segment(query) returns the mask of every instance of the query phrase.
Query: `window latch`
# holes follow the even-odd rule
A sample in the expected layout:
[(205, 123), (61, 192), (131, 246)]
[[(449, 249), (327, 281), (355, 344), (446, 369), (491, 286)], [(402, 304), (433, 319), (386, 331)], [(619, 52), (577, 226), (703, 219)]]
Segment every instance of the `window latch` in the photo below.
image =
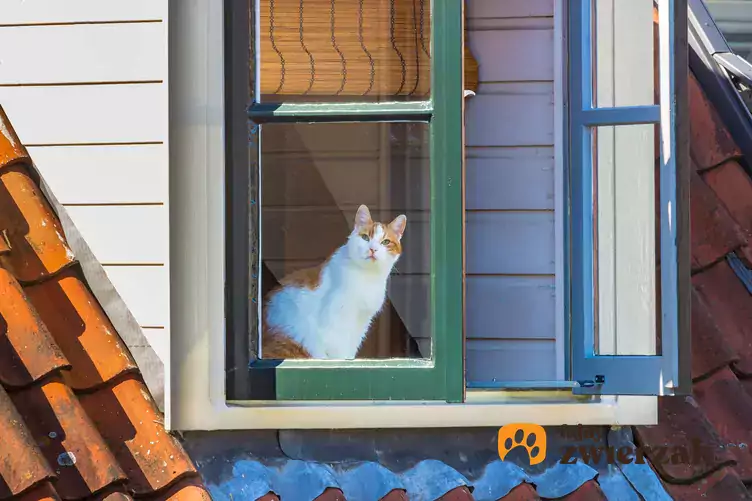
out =
[(587, 388), (591, 388), (597, 385), (600, 386), (605, 384), (605, 375), (596, 375), (594, 380), (582, 380), (577, 383), (582, 387)]

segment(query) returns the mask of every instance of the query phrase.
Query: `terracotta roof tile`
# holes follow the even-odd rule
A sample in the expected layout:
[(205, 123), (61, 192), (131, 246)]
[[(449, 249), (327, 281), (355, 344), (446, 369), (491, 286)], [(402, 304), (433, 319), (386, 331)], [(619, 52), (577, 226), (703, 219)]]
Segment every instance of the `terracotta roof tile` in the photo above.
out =
[(331, 488), (327, 488), (321, 495), (317, 497), (314, 501), (347, 501), (343, 493), (340, 489)]
[(33, 436), (2, 386), (0, 386), (0, 435), (2, 442), (0, 449), (0, 499), (4, 499), (10, 496), (20, 494), (31, 487), (55, 476), (55, 474), (37, 446)]
[(9, 126), (10, 122), (3, 109), (0, 106), (0, 168), (11, 165), (19, 161), (29, 162), (29, 158), (27, 150), (22, 144), (12, 127)]
[(18, 164), (11, 167), (0, 169), (0, 229), (5, 230), (12, 252), (0, 255), (0, 265), (10, 270), (20, 282), (36, 281), (58, 271), (73, 262), (74, 256), (67, 244), (59, 221), (44, 197), (39, 187), (31, 178), (25, 167)]
[(136, 370), (137, 366), (120, 340), (114, 328), (89, 290), (82, 281), (77, 269), (67, 269), (52, 278), (34, 286), (26, 287), (25, 291), (30, 301), (69, 361), (73, 364), (71, 370), (65, 381), (76, 390), (90, 389), (128, 371)]
[[(735, 458), (726, 449), (721, 438), (694, 398), (690, 397), (668, 397), (659, 399), (659, 415), (658, 424), (653, 426), (635, 426), (635, 433), (638, 444), (647, 450), (646, 456), (651, 460), (651, 464), (663, 479), (670, 482), (687, 483), (703, 477), (725, 465), (733, 464)], [(701, 444), (704, 449), (699, 449), (701, 460), (675, 463), (661, 460), (658, 456), (666, 447), (683, 446)]]
[(137, 496), (164, 488), (181, 476), (197, 472), (193, 465), (174, 437), (164, 430), (161, 416), (144, 383), (134, 377), (128, 377), (113, 386), (101, 389), (91, 394), (86, 394), (79, 397), (82, 405), (94, 422), (128, 476), (130, 488)]
[(746, 392), (736, 376), (730, 369), (726, 368), (703, 381), (695, 384), (694, 391), (697, 400), (706, 415), (723, 441), (727, 451), (733, 455), (737, 463), (734, 468), (743, 481), (752, 480), (752, 456), (748, 447), (752, 442), (752, 431), (749, 425), (750, 418), (752, 414), (752, 397)]
[(720, 202), (714, 193), (696, 173), (692, 171), (691, 176), (690, 190), (691, 194), (690, 205), (691, 242), (693, 269), (703, 268), (721, 259), (729, 252), (743, 245), (746, 241), (739, 228), (726, 209)]
[(505, 496), (501, 499), (504, 501), (540, 501), (541, 499), (538, 495), (534, 487), (527, 483), (522, 483), (513, 489)]
[(671, 485), (667, 485), (667, 490), (675, 501), (743, 501), (752, 499), (745, 486), (736, 474), (727, 467), (715, 472), (706, 478), (700, 479), (691, 484)]
[(394, 489), (385, 496), (378, 501), (409, 501), (409, 498), (404, 490), (400, 489)]
[(107, 487), (113, 483), (126, 480), (125, 475), (70, 388), (61, 382), (53, 380), (45, 384), (29, 388), (11, 395), (12, 400), (19, 411), (48, 462), (55, 467), (58, 478), (55, 487), (63, 499), (76, 499), (86, 497)]
[(694, 276), (692, 280), (693, 284), (711, 313), (716, 324), (723, 334), (723, 339), (720, 343), (725, 343), (739, 356), (739, 361), (734, 363), (733, 368), (743, 374), (752, 375), (752, 297), (727, 263), (723, 261), (713, 266), (704, 272)]
[(0, 268), (0, 330), (0, 382), (7, 387), (20, 387), (28, 385), (57, 370), (70, 367), (69, 363), (32, 306), (18, 283), (6, 269)]
[(19, 497), (18, 496), (18, 501), (61, 501), (61, 499), (50, 482), (43, 482)]
[(694, 380), (704, 377), (740, 359), (735, 352), (724, 340), (723, 333), (719, 328), (703, 299), (696, 289), (692, 288), (691, 320), (692, 338), (692, 376)]
[(89, 501), (129, 501), (133, 492), (142, 500), (185, 501), (211, 500), (182, 445), (164, 429), (163, 418), (141, 380), (136, 364), (88, 286), (64, 237), (61, 224), (41, 190), (27, 154), (0, 107), (0, 285), (0, 455), (0, 498), (4, 501), (50, 501), (82, 499)]
[(442, 496), (438, 501), (473, 501), (474, 499), (468, 488), (464, 486), (462, 486), (453, 489)]
[(713, 190), (729, 211), (731, 215), (744, 231), (745, 236), (748, 240), (752, 234), (752, 180), (739, 163), (733, 160), (725, 163), (720, 166), (705, 173), (703, 179)]
[(702, 89), (695, 76), (689, 71), (689, 83), (690, 133), (690, 147), (691, 155), (695, 163), (695, 167), (701, 170), (707, 169), (720, 164), (732, 158), (741, 158), (741, 152), (722, 122), (720, 117)]
[(568, 495), (561, 499), (567, 501), (607, 501), (607, 498), (596, 481), (588, 481), (571, 494)]

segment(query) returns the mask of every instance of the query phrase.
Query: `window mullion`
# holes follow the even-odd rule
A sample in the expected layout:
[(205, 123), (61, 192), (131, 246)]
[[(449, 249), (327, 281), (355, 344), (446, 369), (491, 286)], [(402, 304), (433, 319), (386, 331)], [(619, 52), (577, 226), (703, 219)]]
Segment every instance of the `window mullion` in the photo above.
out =
[(248, 117), (256, 123), (271, 122), (318, 122), (351, 121), (365, 122), (386, 121), (394, 122), (403, 120), (420, 121), (429, 121), (433, 113), (433, 104), (429, 101), (417, 102), (347, 103), (255, 103), (250, 106), (248, 112)]

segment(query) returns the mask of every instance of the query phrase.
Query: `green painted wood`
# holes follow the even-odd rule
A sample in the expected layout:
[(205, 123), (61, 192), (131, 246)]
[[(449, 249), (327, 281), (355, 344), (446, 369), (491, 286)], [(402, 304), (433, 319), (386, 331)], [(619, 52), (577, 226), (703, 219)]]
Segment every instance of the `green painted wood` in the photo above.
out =
[(464, 224), (463, 201), (463, 3), (455, 0), (434, 0), (432, 19), (432, 97), (430, 102), (278, 104), (253, 104), (248, 111), (250, 120), (257, 123), (301, 122), (363, 122), (407, 120), (431, 122), (431, 291), (432, 359), (326, 361), (308, 360), (272, 361), (256, 360), (248, 366), (249, 383), (232, 394), (232, 400), (382, 400), (463, 402), (465, 394), (463, 316), (463, 240)]

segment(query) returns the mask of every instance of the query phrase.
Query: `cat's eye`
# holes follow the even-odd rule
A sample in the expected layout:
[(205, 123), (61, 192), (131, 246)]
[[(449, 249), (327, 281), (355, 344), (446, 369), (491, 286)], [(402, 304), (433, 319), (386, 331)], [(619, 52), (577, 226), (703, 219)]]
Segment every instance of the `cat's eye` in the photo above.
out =
[(361, 236), (364, 241), (369, 241), (369, 236), (365, 234), (362, 234)]
[(384, 246), (386, 246), (390, 244), (392, 242), (388, 239), (385, 239), (380, 243)]

